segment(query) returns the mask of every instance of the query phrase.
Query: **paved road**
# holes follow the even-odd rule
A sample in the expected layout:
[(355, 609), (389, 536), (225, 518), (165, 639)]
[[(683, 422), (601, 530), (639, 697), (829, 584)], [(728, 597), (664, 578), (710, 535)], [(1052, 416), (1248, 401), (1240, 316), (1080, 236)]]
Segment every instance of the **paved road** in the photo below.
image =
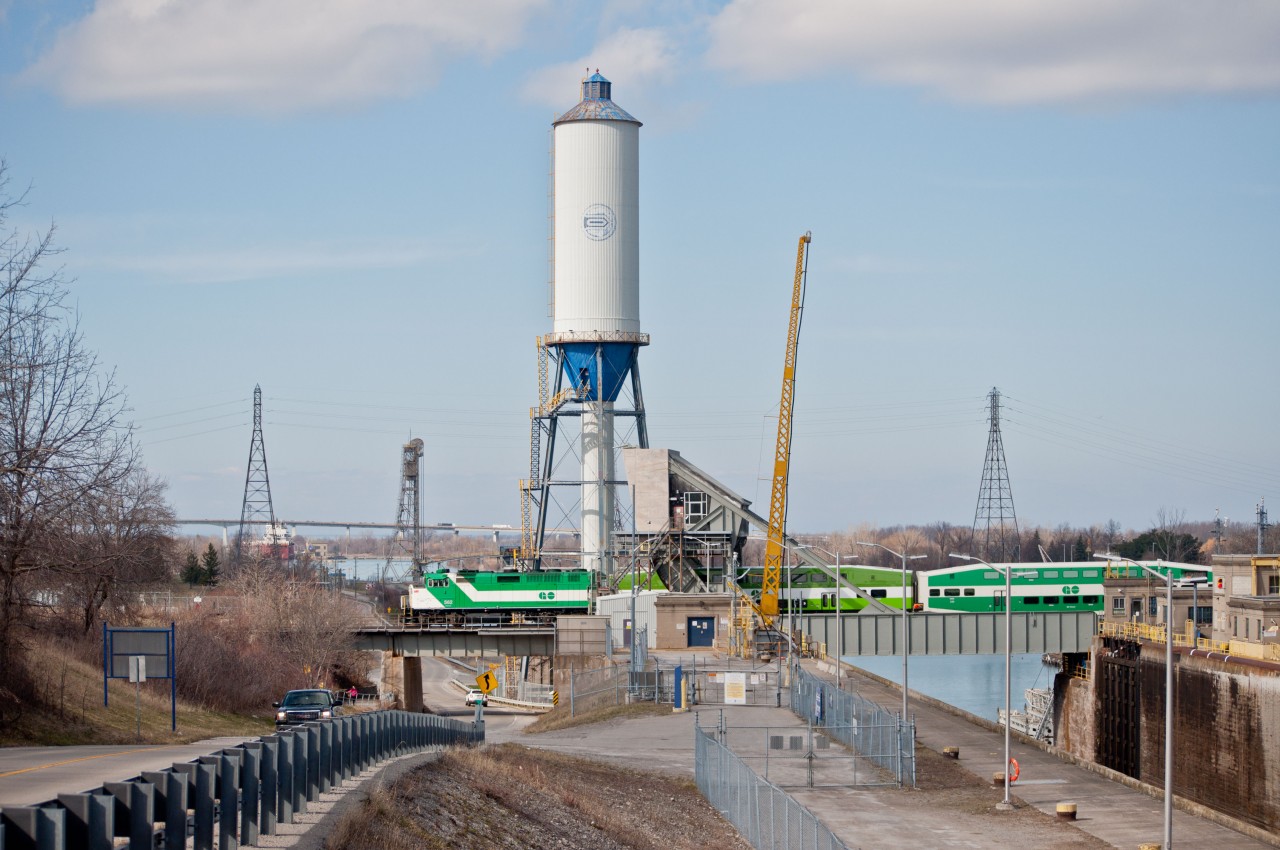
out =
[(254, 738), (240, 737), (224, 737), (184, 745), (83, 746), (61, 747), (24, 747), (0, 749), (0, 807), (35, 804), (56, 798), (58, 793), (77, 793), (97, 789), (105, 782), (126, 780), (138, 776), (143, 770), (162, 770), (176, 762), (183, 763)]

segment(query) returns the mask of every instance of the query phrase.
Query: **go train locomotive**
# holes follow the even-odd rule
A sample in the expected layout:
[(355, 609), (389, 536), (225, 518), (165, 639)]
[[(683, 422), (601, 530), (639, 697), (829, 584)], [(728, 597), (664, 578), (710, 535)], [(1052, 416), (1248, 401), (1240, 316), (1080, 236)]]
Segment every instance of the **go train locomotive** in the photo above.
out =
[(401, 598), (401, 618), (406, 625), (472, 625), (547, 624), (557, 615), (589, 613), (593, 574), (585, 570), (549, 570), (536, 572), (456, 570), (426, 572), (420, 581), (410, 586), (409, 592)]
[[(1140, 567), (1127, 563), (1095, 560), (1084, 562), (1046, 562), (999, 564), (1011, 570), (1012, 611), (1091, 611), (1102, 614), (1105, 605), (1103, 579), (1139, 579), (1147, 575)], [(905, 604), (912, 610), (930, 612), (983, 612), (1004, 611), (1005, 573), (982, 564), (971, 563), (934, 570), (907, 572)], [(841, 612), (858, 612), (868, 607), (868, 600), (847, 590), (837, 597), (834, 579), (823, 571), (809, 567), (795, 567), (783, 571), (779, 600), (780, 610), (810, 613), (834, 613), (838, 600)], [(840, 566), (844, 579), (890, 608), (901, 610), (904, 603), (902, 570), (887, 568)], [(1175, 581), (1212, 580), (1211, 570), (1190, 564), (1143, 562), (1164, 574), (1172, 573)], [(758, 596), (762, 578), (762, 568), (752, 567), (741, 578), (740, 587)]]

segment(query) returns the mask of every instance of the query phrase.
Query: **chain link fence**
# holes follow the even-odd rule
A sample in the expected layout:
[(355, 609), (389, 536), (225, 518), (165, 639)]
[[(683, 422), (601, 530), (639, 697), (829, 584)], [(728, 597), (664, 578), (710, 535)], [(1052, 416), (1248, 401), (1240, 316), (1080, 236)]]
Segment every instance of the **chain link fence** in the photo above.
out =
[(838, 690), (832, 683), (826, 682), (797, 667), (791, 679), (791, 711), (834, 739), (844, 744), (880, 768), (893, 773), (898, 784), (916, 786), (915, 744), (915, 729), (913, 723), (852, 692)]
[(778, 787), (760, 777), (743, 761), (711, 734), (699, 727), (695, 727), (695, 780), (700, 791), (756, 850), (848, 850), (847, 846), (811, 813)]

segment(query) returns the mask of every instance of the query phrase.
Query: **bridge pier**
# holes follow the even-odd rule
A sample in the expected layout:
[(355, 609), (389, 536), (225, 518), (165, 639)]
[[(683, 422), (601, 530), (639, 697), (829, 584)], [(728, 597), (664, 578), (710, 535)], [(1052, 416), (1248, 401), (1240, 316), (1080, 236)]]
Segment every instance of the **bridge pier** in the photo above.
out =
[(396, 706), (410, 712), (422, 712), (424, 708), (422, 684), (421, 657), (404, 655), (394, 650), (387, 650), (382, 652), (382, 684), (384, 691), (394, 693)]

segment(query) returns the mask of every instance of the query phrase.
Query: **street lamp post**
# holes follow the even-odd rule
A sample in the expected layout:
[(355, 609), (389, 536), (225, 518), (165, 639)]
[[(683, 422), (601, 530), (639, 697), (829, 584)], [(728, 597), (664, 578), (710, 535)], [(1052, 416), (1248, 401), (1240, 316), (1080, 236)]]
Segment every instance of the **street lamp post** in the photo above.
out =
[(902, 565), (902, 593), (900, 603), (902, 611), (901, 621), (902, 629), (902, 652), (903, 658), (902, 681), (902, 721), (905, 725), (908, 721), (908, 678), (909, 634), (907, 617), (908, 613), (907, 598), (907, 560), (921, 559), (927, 556), (922, 554), (909, 556), (904, 553), (899, 553), (881, 544), (872, 542), (855, 541), (857, 545), (867, 547), (877, 547), (901, 559)]
[(1011, 565), (1000, 567), (970, 555), (950, 553), (949, 557), (967, 561), (976, 561), (994, 570), (1003, 570), (1005, 577), (1005, 671), (1004, 694), (1005, 698), (1004, 735), (1004, 763), (1003, 767), (1004, 787), (1004, 799), (997, 807), (1007, 811), (1013, 808), (1010, 797), (1010, 785), (1009, 768), (1011, 757), (1011, 637), (1012, 633), (1011, 622)]
[[(800, 548), (816, 550), (834, 558), (834, 563), (836, 575), (836, 614), (837, 648), (835, 671), (835, 682), (837, 690), (840, 690), (841, 661), (843, 654), (843, 634), (841, 626), (842, 588), (843, 581), (840, 570), (842, 556), (838, 553), (833, 553), (821, 547), (811, 544), (803, 544)], [(852, 555), (847, 557), (855, 558), (858, 556)]]
[(1139, 567), (1148, 574), (1164, 581), (1166, 586), (1165, 635), (1166, 651), (1165, 740), (1164, 811), (1164, 850), (1172, 850), (1173, 744), (1174, 721), (1173, 708), (1173, 639), (1171, 627), (1173, 579), (1172, 570), (1167, 569), (1163, 575), (1158, 568), (1165, 565), (1162, 559), (1157, 561), (1156, 569), (1129, 558), (1107, 553), (1092, 556), (1099, 559), (1122, 561)]

